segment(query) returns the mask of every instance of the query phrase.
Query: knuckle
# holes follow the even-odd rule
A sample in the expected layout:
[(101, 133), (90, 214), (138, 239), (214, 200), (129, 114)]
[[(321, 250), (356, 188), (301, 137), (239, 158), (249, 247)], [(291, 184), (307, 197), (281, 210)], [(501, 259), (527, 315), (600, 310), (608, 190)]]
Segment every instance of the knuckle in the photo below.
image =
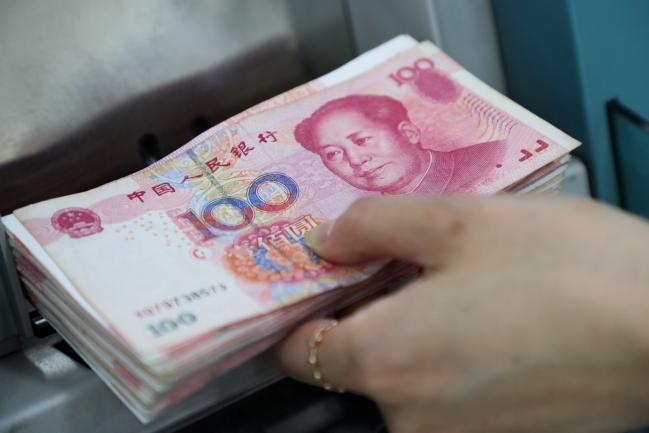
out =
[(429, 206), (422, 208), (423, 215), (422, 220), (428, 222), (433, 221), (438, 232), (445, 236), (439, 236), (442, 238), (456, 239), (465, 233), (470, 223), (470, 218), (467, 211), (456, 204), (448, 200), (439, 200)]
[(368, 211), (372, 208), (376, 200), (373, 198), (364, 197), (366, 198), (361, 198), (353, 202), (345, 213), (345, 217), (350, 219), (355, 220), (362, 218), (367, 215)]
[(589, 197), (588, 198), (582, 197), (575, 197), (573, 203), (573, 204), (577, 209), (582, 210), (588, 212), (605, 210), (605, 206), (600, 203)]
[(359, 360), (362, 373), (360, 377), (363, 386), (367, 393), (378, 401), (384, 402), (388, 402), (392, 400), (401, 400), (406, 397), (406, 393), (409, 387), (404, 385), (408, 383), (408, 372), (413, 370), (403, 353), (384, 349), (376, 350)]
[(362, 223), (367, 220), (367, 217), (370, 213), (373, 206), (373, 200), (370, 198), (362, 198), (352, 203), (348, 209), (341, 216), (336, 223), (336, 228), (339, 233), (344, 236), (350, 231), (356, 229), (361, 226)]
[(378, 401), (386, 402), (392, 399), (399, 399), (405, 397), (404, 393), (408, 388), (403, 386), (406, 377), (412, 369), (410, 358), (404, 350), (387, 350), (377, 341), (372, 341), (365, 338), (355, 338), (353, 333), (348, 336), (355, 342), (347, 346), (351, 349), (348, 353), (348, 364), (351, 369), (357, 387), (364, 393)]
[(339, 351), (340, 361), (344, 371), (340, 372), (344, 377), (346, 383), (355, 388), (364, 391), (364, 370), (365, 356), (359, 342), (362, 341), (355, 337), (355, 333), (353, 332), (353, 328), (348, 326), (344, 333), (341, 333), (341, 341), (340, 345), (344, 350)]

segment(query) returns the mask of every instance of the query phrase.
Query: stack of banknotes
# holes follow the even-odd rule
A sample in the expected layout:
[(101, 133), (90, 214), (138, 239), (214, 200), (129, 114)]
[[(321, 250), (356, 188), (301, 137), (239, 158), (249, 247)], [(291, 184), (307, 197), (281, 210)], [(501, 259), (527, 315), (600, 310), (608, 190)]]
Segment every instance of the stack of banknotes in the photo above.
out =
[(95, 189), (27, 206), (3, 218), (24, 287), (32, 302), (142, 421), (147, 421), (204, 386), (210, 380), (270, 347), (303, 319), (332, 312), (412, 275), (414, 267), (398, 263), (375, 263), (354, 267), (340, 267), (324, 261), (305, 245), (304, 236), (317, 225), (340, 215), (356, 198), (370, 196), (410, 194), (428, 196), (557, 190), (569, 154), (579, 143), (477, 79), (430, 42), (419, 42), (401, 35), (320, 78), (279, 95), (222, 122), (148, 168)]

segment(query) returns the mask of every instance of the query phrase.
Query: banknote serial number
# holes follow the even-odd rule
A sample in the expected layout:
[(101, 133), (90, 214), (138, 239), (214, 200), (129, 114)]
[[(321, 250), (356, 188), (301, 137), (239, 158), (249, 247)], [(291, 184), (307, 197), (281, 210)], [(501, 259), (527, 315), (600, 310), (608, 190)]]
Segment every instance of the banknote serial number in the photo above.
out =
[(175, 317), (163, 319), (151, 324), (147, 325), (147, 329), (152, 333), (154, 337), (159, 337), (172, 332), (179, 328), (191, 325), (197, 321), (197, 317), (194, 313), (184, 312)]
[(140, 309), (135, 312), (137, 317), (143, 319), (150, 318), (154, 316), (178, 309), (184, 306), (209, 298), (216, 296), (228, 290), (228, 288), (225, 284), (219, 283), (205, 288), (202, 288), (178, 295), (155, 303)]

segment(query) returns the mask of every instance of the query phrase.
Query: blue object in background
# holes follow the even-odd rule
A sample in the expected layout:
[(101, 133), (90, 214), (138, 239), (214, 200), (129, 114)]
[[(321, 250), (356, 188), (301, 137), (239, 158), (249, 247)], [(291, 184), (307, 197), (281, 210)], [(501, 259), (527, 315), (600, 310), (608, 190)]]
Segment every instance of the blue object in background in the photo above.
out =
[(607, 105), (614, 159), (617, 175), (620, 203), (623, 208), (649, 219), (649, 203), (647, 189), (649, 185), (649, 170), (647, 164), (649, 160), (649, 120), (643, 118), (616, 100), (608, 103)]
[[(575, 153), (583, 159), (590, 171), (593, 193), (599, 198), (613, 204), (620, 204), (617, 178), (606, 106), (608, 102), (615, 99), (640, 116), (649, 119), (649, 0), (492, 0), (498, 28), (510, 97), (584, 143)], [(649, 170), (649, 152), (642, 143), (633, 143), (623, 150), (626, 158), (619, 167), (624, 171), (626, 162), (633, 161), (635, 169)], [(645, 201), (640, 206), (649, 210), (649, 194), (637, 198), (638, 191), (649, 185), (632, 185), (637, 200)]]

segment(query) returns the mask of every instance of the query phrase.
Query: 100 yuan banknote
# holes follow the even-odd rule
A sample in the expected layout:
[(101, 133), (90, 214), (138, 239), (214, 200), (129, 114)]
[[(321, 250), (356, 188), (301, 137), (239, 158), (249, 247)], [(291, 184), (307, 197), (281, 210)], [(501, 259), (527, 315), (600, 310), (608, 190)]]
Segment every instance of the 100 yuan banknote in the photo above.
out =
[[(163, 356), (177, 344), (224, 325), (257, 315), (340, 285), (350, 284), (366, 278), (371, 270), (339, 268), (322, 261), (304, 246), (303, 235), (322, 221), (337, 217), (353, 200), (367, 195), (408, 194), (496, 193), (572, 150), (579, 143), (483, 84), (429, 42), (395, 56), (358, 77), (287, 104), (252, 115), (217, 131), (211, 138), (147, 170), (87, 192), (44, 202), (14, 212), (84, 297), (139, 355), (146, 357)], [(160, 326), (173, 320), (175, 326)]]

